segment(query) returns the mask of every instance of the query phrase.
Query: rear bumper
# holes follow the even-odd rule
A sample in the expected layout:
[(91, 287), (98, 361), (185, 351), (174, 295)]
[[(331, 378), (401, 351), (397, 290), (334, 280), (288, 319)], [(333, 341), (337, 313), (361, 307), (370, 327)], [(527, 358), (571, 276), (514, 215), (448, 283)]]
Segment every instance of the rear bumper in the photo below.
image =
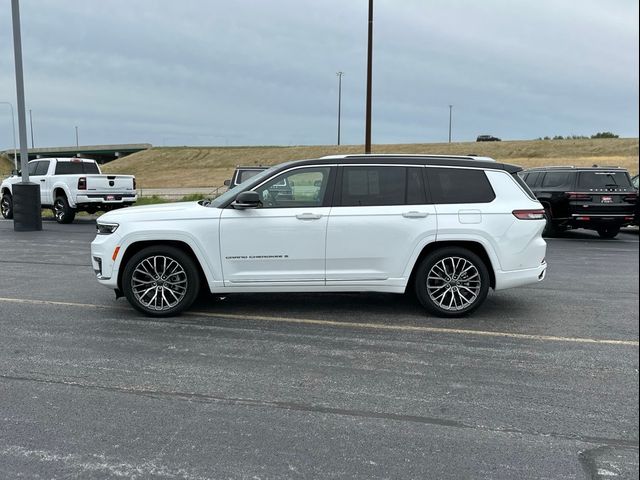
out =
[(137, 194), (104, 194), (82, 194), (76, 195), (74, 208), (81, 209), (103, 207), (104, 210), (108, 210), (131, 205), (137, 201)]
[(587, 213), (581, 214), (575, 213), (568, 219), (568, 223), (575, 228), (595, 228), (611, 226), (616, 227), (623, 227), (633, 223), (634, 217), (634, 212), (619, 214), (595, 214)]
[(496, 279), (495, 286), (495, 290), (500, 290), (537, 283), (545, 279), (547, 268), (547, 263), (543, 262), (538, 267), (527, 269), (508, 271), (496, 271), (495, 274)]

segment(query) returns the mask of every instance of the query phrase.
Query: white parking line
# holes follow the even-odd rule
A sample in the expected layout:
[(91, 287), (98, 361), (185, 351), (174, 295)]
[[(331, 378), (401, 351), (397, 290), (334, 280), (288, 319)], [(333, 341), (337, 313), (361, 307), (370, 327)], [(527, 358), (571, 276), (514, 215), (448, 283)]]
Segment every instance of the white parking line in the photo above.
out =
[[(295, 324), (326, 326), (345, 328), (365, 329), (391, 331), (398, 331), (491, 337), (553, 342), (563, 342), (585, 344), (613, 345), (639, 347), (639, 342), (635, 340), (597, 339), (593, 338), (571, 337), (527, 334), (493, 331), (432, 327), (408, 325), (391, 325), (374, 323), (344, 322), (332, 320), (322, 320), (287, 317), (247, 315), (207, 312), (195, 312), (185, 312), (186, 316), (231, 319), (236, 320), (259, 321)], [(123, 307), (82, 303), (0, 297), (0, 302), (36, 305), (43, 305), (62, 306), (116, 310), (129, 310), (129, 308)]]

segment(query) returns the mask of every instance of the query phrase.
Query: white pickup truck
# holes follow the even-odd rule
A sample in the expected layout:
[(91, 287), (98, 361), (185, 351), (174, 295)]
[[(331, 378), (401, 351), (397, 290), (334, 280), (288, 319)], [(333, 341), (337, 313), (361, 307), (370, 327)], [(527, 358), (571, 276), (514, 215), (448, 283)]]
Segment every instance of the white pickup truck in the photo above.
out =
[[(72, 223), (78, 210), (92, 213), (111, 210), (132, 205), (137, 199), (135, 176), (129, 175), (112, 175), (102, 174), (95, 160), (76, 158), (44, 158), (30, 161), (28, 165), (30, 181), (40, 185), (41, 203), (42, 207), (52, 209), (57, 223)], [(12, 185), (23, 180), (19, 174), (14, 174), (4, 180), (0, 186), (1, 199), (0, 208), (3, 217), (7, 219), (13, 218), (13, 208)]]

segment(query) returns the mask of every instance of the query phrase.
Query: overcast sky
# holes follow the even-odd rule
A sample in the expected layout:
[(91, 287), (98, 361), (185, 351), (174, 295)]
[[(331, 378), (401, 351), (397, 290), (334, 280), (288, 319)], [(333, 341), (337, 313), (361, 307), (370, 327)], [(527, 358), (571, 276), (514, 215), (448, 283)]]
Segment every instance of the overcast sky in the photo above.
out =
[[(147, 142), (158, 145), (291, 145), (335, 143), (338, 89), (336, 71), (343, 71), (342, 144), (363, 144), (366, 74), (367, 0), (20, 0), (27, 110), (32, 109), (35, 147), (75, 145), (75, 126), (79, 127), (80, 144), (130, 143)], [(449, 104), (453, 104), (453, 141), (470, 141), (480, 134), (491, 134), (506, 139), (530, 139), (547, 135), (591, 134), (608, 130), (625, 137), (638, 137), (638, 0), (375, 0), (372, 143), (408, 143), (448, 141)], [(16, 106), (10, 0), (0, 0), (0, 99)], [(0, 149), (12, 148), (9, 106), (0, 104)]]

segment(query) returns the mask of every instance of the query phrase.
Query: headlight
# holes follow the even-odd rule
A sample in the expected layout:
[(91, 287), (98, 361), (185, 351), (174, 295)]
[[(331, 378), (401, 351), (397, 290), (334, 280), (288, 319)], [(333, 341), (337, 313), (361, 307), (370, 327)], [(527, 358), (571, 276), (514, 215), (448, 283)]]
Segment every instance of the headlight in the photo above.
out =
[(96, 222), (97, 228), (97, 234), (101, 234), (106, 235), (111, 234), (115, 232), (119, 226), (119, 224), (115, 223), (102, 223)]

